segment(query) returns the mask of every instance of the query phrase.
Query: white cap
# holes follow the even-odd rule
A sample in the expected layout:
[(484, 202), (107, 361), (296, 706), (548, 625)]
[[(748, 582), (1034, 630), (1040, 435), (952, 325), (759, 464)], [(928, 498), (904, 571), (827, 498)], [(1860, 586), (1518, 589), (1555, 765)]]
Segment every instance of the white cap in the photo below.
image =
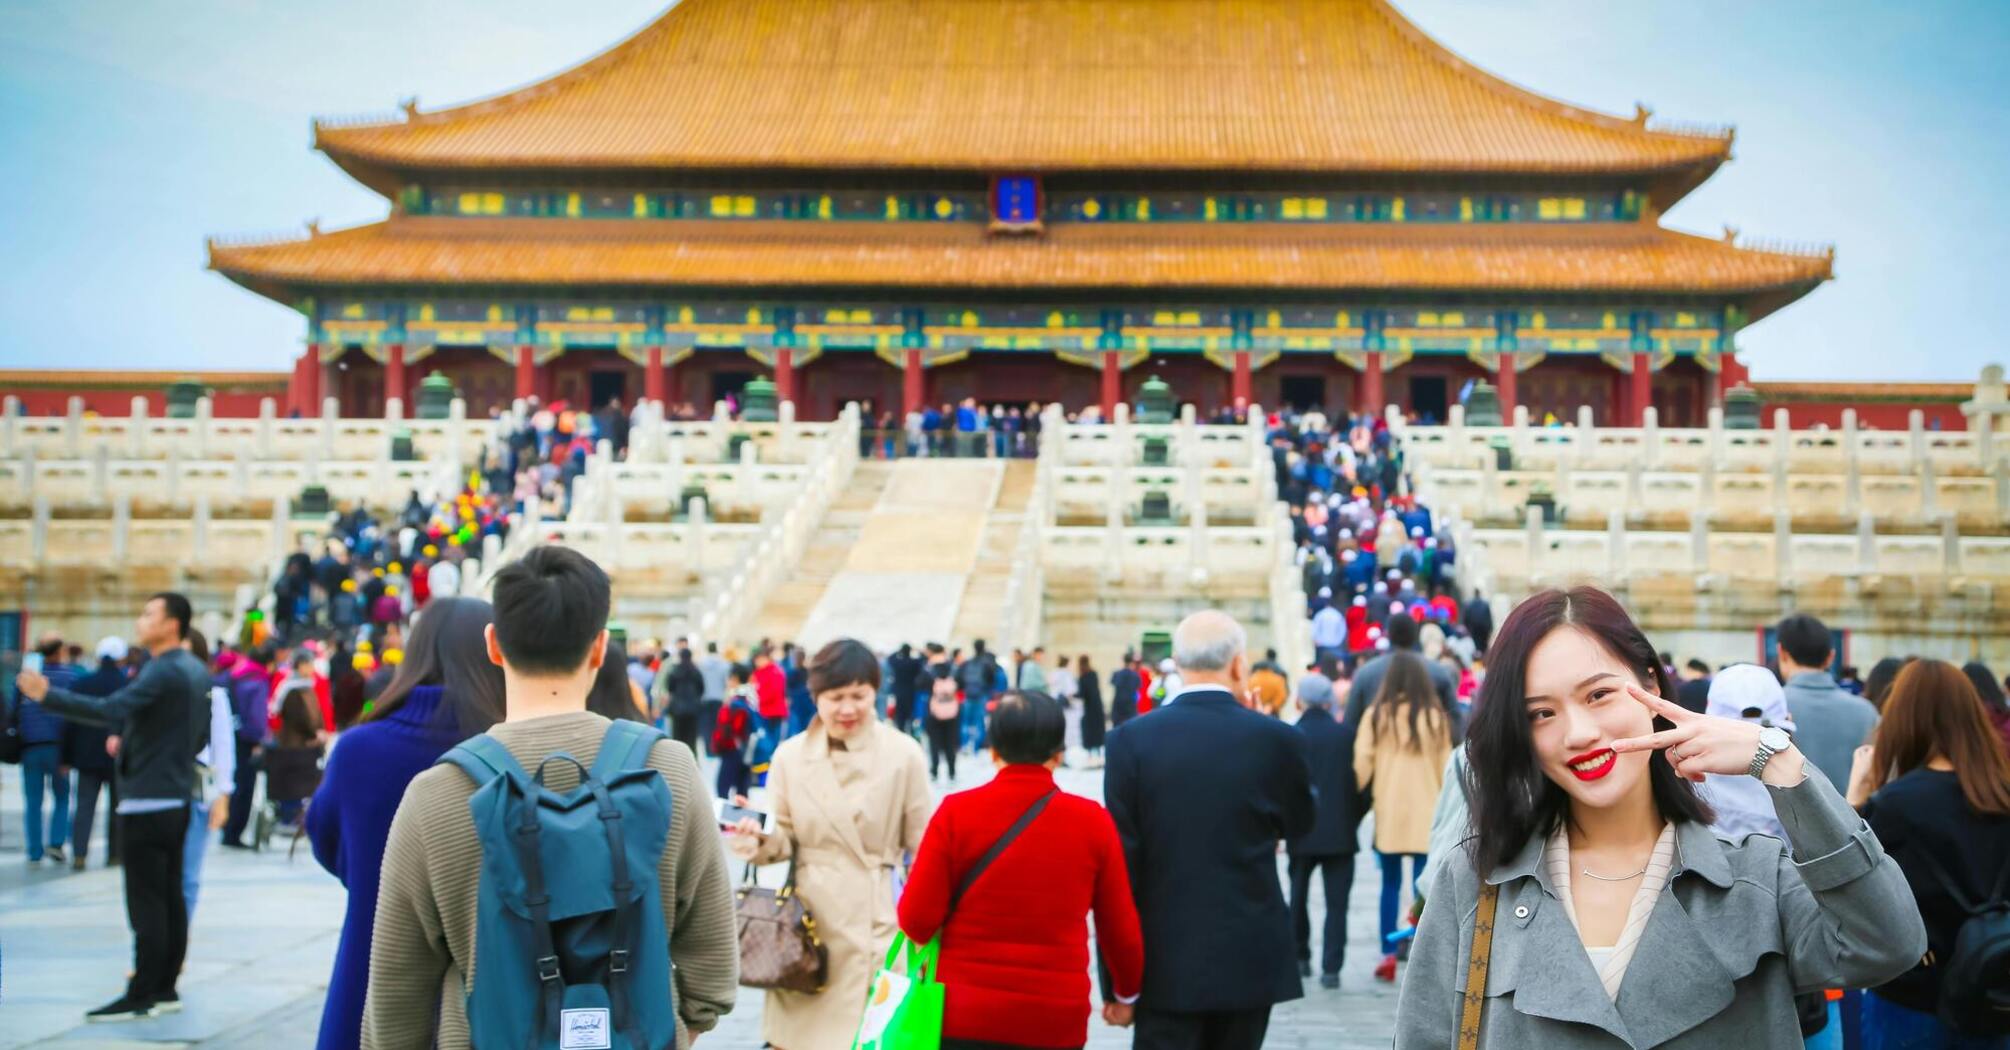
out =
[(1375, 643), (1375, 648), (1379, 651), (1387, 651), (1392, 647), (1388, 638), (1378, 638)]
[(1423, 531), (1422, 527), (1412, 527), (1409, 534), (1414, 538), (1421, 538), (1423, 535)]
[(1165, 658), (1160, 662), (1159, 669), (1162, 673), (1172, 673), (1176, 670), (1174, 661), (1170, 658)]
[(1367, 602), (1366, 597), (1358, 595), (1353, 598), (1352, 604), (1356, 607), (1365, 607)]
[(123, 661), (129, 653), (128, 643), (122, 638), (115, 636), (108, 636), (99, 642), (95, 654), (101, 659), (108, 659), (116, 662)]

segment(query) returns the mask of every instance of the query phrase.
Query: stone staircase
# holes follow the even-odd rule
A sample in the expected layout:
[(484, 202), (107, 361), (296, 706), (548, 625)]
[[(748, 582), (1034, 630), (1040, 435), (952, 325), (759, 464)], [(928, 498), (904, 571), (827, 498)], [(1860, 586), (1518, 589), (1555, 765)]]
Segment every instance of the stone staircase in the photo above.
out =
[(1008, 580), (1035, 482), (1036, 464), (1030, 460), (1008, 460), (997, 498), (985, 522), (975, 563), (963, 592), (949, 644), (967, 648), (974, 639), (983, 638), (991, 648), (1001, 648), (1001, 618)]
[(793, 575), (774, 589), (755, 622), (752, 641), (763, 637), (776, 642), (795, 641), (832, 581), (841, 571), (893, 475), (894, 465), (883, 461), (862, 461), (856, 466), (849, 487), (832, 503)]

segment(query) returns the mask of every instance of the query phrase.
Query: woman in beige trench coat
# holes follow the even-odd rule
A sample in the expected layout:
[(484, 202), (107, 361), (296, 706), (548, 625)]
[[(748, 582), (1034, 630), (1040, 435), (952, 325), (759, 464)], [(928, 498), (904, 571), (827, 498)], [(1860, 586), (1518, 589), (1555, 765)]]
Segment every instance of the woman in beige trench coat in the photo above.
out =
[(750, 820), (742, 823), (729, 840), (734, 854), (766, 865), (795, 857), (797, 890), (829, 952), (828, 981), (822, 993), (766, 992), (761, 1035), (777, 1050), (847, 1050), (856, 1032), (870, 979), (898, 930), (892, 883), (904, 856), (917, 849), (933, 809), (923, 751), (912, 739), (882, 724), (874, 709), (880, 679), (878, 661), (864, 645), (848, 639), (830, 643), (811, 662), (808, 681), (819, 711), (806, 730), (776, 748), (767, 778), (768, 806), (775, 816), (775, 833), (762, 836)]

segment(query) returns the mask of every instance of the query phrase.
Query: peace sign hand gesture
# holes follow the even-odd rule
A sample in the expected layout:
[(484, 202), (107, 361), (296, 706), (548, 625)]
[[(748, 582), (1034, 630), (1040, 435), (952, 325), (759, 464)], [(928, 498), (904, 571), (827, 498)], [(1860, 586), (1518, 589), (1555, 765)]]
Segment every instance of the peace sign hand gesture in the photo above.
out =
[[(1619, 753), (1665, 749), (1671, 766), (1679, 776), (1700, 783), (1706, 774), (1747, 775), (1758, 750), (1761, 727), (1758, 723), (1695, 713), (1633, 685), (1627, 685), (1628, 694), (1657, 717), (1672, 723), (1674, 727), (1647, 735), (1616, 741), (1611, 747)], [(1802, 756), (1796, 747), (1775, 754), (1766, 766), (1761, 780), (1775, 786), (1786, 787), (1799, 783), (1804, 773)]]

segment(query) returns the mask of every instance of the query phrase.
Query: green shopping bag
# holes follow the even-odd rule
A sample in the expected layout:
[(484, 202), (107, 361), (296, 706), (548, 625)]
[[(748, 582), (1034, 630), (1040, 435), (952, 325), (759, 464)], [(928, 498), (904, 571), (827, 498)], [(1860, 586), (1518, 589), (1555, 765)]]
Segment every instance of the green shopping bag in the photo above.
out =
[[(915, 945), (902, 933), (897, 933), (881, 966), (869, 984), (866, 1006), (851, 1050), (940, 1050), (945, 989), (935, 978), (939, 954), (939, 936), (924, 947)], [(904, 960), (904, 973), (896, 971), (896, 960)]]

